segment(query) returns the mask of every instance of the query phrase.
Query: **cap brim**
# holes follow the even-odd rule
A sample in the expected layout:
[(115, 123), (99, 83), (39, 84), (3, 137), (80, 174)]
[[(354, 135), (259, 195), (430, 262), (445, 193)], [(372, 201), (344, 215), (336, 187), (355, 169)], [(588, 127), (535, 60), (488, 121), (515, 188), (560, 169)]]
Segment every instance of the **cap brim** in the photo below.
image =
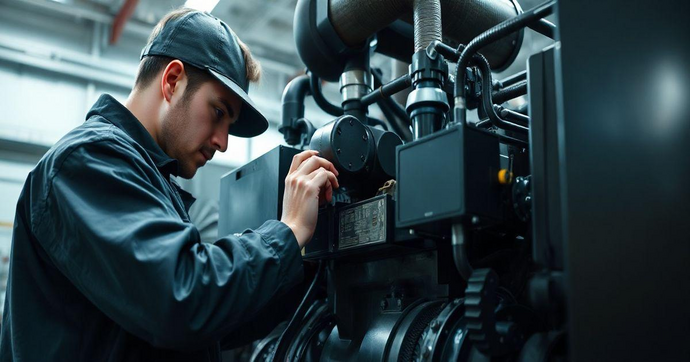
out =
[(210, 73), (243, 100), (243, 106), (240, 115), (236, 122), (229, 127), (229, 134), (234, 136), (247, 138), (260, 135), (268, 129), (268, 121), (257, 109), (245, 91), (237, 84), (227, 77), (210, 68), (207, 68)]

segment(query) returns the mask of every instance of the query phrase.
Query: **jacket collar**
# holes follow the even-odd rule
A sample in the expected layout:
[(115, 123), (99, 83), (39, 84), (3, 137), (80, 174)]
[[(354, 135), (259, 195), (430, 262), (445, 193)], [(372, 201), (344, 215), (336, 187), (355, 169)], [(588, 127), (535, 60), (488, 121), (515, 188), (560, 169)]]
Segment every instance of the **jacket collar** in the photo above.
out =
[(163, 175), (168, 176), (172, 175), (177, 176), (179, 174), (178, 161), (168, 156), (154, 140), (150, 134), (137, 118), (123, 105), (111, 96), (107, 94), (102, 94), (87, 114), (86, 118), (87, 120), (94, 116), (101, 116), (125, 132), (146, 150), (158, 169)]

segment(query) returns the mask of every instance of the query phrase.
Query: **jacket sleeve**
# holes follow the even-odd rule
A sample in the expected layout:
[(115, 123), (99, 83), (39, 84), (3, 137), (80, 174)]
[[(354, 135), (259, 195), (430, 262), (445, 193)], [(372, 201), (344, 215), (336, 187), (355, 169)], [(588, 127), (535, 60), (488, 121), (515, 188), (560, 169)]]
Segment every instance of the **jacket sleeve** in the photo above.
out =
[(49, 176), (43, 193), (32, 205), (33, 232), (59, 270), (90, 300), (110, 318), (129, 332), (157, 347), (186, 350), (202, 348), (234, 332), (262, 310), (274, 298), (293, 288), (303, 279), (302, 261), (297, 241), (288, 226), (276, 220), (269, 220), (256, 230), (247, 230), (241, 235), (228, 235), (211, 244), (201, 243), (198, 231), (191, 223), (182, 220), (162, 188), (163, 181), (130, 145), (111, 141), (79, 145)]

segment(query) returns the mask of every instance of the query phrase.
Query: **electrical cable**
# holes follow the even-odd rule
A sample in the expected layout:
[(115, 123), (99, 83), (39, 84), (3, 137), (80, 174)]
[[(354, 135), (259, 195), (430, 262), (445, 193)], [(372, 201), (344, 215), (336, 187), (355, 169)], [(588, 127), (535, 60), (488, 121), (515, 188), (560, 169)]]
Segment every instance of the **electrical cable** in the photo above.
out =
[[(511, 34), (546, 16), (551, 14), (556, 3), (555, 1), (548, 1), (515, 17), (505, 21), (495, 26), (484, 32), (475, 38), (465, 47), (460, 56), (457, 63), (454, 92), (455, 101), (454, 116), (454, 121), (459, 122), (466, 123), (466, 108), (465, 89), (466, 81), (464, 75), (460, 78), (460, 72), (464, 70), (469, 64), (475, 53), (480, 49), (491, 43)], [(492, 89), (490, 83), (488, 89)]]
[(324, 267), (324, 263), (320, 259), (317, 271), (312, 282), (298, 308), (278, 340), (276, 348), (272, 359), (278, 361), (284, 360), (286, 354), (289, 346), (289, 342), (288, 337), (292, 337), (295, 333), (301, 321), (304, 317), (314, 299), (317, 289)]

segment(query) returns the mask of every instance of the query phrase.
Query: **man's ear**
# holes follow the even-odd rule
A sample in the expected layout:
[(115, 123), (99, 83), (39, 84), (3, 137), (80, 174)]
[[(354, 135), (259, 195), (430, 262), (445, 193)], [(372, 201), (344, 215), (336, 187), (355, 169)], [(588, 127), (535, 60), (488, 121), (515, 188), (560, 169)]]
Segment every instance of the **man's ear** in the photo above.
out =
[(175, 59), (168, 64), (164, 70), (161, 79), (161, 91), (164, 98), (167, 102), (170, 102), (175, 92), (181, 91), (181, 87), (186, 76), (184, 65), (180, 60)]

